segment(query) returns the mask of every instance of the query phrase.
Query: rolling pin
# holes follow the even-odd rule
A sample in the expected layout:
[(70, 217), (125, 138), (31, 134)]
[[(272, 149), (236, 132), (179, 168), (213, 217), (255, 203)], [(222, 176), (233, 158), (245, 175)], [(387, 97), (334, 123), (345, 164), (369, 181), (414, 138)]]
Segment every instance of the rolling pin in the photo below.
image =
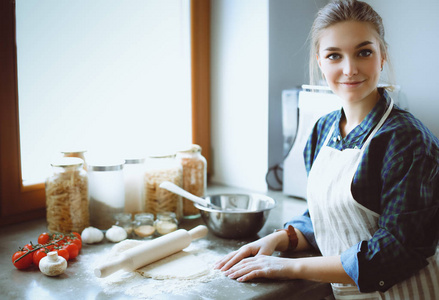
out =
[(94, 269), (94, 273), (97, 277), (102, 278), (106, 277), (115, 272), (121, 269), (128, 271), (133, 271), (139, 268), (178, 252), (189, 246), (192, 241), (203, 237), (207, 234), (208, 230), (205, 225), (200, 225), (188, 231), (181, 229), (175, 231), (127, 250), (121, 253), (116, 260), (108, 262)]

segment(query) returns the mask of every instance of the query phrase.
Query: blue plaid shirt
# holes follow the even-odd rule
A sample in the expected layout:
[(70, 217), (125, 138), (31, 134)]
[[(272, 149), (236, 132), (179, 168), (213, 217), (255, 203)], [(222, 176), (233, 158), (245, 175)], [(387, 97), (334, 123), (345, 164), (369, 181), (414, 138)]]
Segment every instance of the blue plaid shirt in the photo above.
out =
[[(354, 198), (357, 202), (379, 214), (379, 228), (370, 240), (360, 242), (341, 254), (341, 262), (346, 272), (356, 283), (361, 292), (384, 291), (400, 281), (406, 279), (428, 264), (426, 259), (435, 253), (439, 237), (439, 140), (418, 120), (411, 114), (395, 106), (390, 115), (371, 141), (354, 176), (351, 188)], [(360, 148), (379, 121), (390, 103), (390, 98), (385, 90), (380, 89), (381, 99), (361, 123), (342, 140), (336, 138), (342, 135), (337, 125), (327, 146), (341, 150), (356, 147)], [(305, 163), (308, 173), (316, 158), (334, 121), (338, 124), (343, 114), (342, 109), (324, 116), (315, 124), (304, 151)], [(307, 210), (303, 215), (293, 219), (285, 225), (290, 224), (300, 230), (314, 247), (318, 249), (314, 236), (313, 227)]]

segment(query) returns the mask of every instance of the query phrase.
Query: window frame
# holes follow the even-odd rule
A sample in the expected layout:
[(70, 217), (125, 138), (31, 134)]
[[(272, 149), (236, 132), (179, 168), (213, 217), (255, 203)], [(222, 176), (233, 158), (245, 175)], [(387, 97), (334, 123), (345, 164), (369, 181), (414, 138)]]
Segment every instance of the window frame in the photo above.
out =
[[(15, 11), (15, 0), (0, 1), (0, 62), (0, 217), (0, 226), (21, 222), (45, 216), (45, 187), (44, 182), (32, 185), (23, 185), (21, 169), (18, 93), (16, 32)], [(208, 179), (211, 172), (210, 109), (210, 0), (190, 0), (191, 60), (192, 124), (192, 141), (202, 147), (203, 153), (208, 163)]]

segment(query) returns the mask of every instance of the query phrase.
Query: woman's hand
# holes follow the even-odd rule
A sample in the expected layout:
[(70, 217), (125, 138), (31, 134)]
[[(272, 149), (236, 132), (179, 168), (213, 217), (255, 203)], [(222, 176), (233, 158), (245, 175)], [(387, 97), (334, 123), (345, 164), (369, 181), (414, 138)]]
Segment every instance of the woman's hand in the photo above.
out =
[(227, 271), (223, 274), (232, 279), (236, 279), (238, 281), (247, 281), (256, 278), (285, 279), (294, 279), (294, 260), (285, 258), (276, 257), (263, 255), (259, 255), (254, 257), (248, 258), (242, 260)]
[(248, 244), (242, 247), (238, 250), (231, 253), (227, 255), (215, 264), (215, 269), (219, 269), (222, 271), (226, 271), (241, 261), (245, 258), (252, 256), (258, 256), (262, 255), (269, 256), (273, 254), (279, 244), (288, 243), (288, 238), (286, 234), (287, 233), (280, 232), (274, 233), (264, 237), (258, 240)]

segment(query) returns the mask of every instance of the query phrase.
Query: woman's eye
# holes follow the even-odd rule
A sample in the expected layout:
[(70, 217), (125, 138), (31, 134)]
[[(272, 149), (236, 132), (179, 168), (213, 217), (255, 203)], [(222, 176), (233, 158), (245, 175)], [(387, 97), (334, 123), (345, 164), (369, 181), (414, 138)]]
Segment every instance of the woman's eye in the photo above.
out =
[(341, 55), (340, 55), (336, 53), (334, 53), (327, 55), (327, 57), (325, 58), (332, 60), (336, 60), (341, 58)]
[(371, 51), (373, 50), (365, 49), (363, 51), (362, 49), (359, 53), (359, 56), (362, 57), (367, 57), (371, 56), (373, 52)]

